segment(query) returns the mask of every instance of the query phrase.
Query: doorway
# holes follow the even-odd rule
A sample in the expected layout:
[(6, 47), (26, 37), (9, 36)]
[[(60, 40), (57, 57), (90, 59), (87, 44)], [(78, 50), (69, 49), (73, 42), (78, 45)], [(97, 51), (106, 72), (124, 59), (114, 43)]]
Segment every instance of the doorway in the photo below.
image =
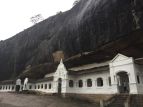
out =
[(58, 93), (60, 96), (62, 89), (62, 79), (60, 77), (58, 80)]
[(129, 88), (129, 78), (127, 72), (119, 72), (118, 74), (117, 72), (117, 77), (118, 87), (119, 93), (129, 93), (130, 89)]

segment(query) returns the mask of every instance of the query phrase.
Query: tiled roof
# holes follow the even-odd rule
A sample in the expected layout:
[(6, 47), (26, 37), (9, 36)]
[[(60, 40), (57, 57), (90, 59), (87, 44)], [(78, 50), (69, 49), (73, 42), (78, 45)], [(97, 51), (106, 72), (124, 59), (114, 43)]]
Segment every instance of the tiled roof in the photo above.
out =
[(81, 70), (77, 71), (69, 70), (69, 75), (78, 75), (92, 73), (96, 72), (109, 71), (109, 66), (107, 64), (106, 66), (98, 67), (93, 68), (84, 70)]
[(15, 80), (7, 80), (3, 81), (0, 81), (0, 85), (13, 84), (15, 84)]
[(54, 77), (52, 76), (50, 77), (45, 78), (36, 80), (30, 80), (29, 83), (35, 83), (40, 82), (53, 81)]

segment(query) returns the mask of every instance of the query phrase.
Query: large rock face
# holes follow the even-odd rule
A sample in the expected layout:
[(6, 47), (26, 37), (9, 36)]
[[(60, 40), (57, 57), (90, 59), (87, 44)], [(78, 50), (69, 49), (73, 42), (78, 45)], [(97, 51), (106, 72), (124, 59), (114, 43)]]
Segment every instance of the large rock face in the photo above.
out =
[[(22, 70), (28, 65), (35, 65), (47, 62), (53, 62), (52, 53), (61, 50), (64, 52), (65, 58), (67, 58), (78, 53), (86, 51), (93, 51), (99, 47), (109, 42), (124, 36), (129, 33), (135, 30), (139, 26), (143, 29), (143, 0), (82, 0), (70, 10), (56, 15), (49, 18), (38, 24), (19, 33), (13, 37), (7, 40), (0, 42), (0, 80), (7, 79), (19, 75)], [(135, 10), (135, 12), (132, 11)]]

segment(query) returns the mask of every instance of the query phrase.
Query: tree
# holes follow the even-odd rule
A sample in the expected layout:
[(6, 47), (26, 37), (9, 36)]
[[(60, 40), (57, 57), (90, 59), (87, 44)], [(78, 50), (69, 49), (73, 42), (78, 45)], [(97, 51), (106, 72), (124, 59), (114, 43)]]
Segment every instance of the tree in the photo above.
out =
[(30, 18), (31, 22), (34, 24), (36, 24), (41, 21), (44, 20), (44, 19), (41, 14), (38, 14)]

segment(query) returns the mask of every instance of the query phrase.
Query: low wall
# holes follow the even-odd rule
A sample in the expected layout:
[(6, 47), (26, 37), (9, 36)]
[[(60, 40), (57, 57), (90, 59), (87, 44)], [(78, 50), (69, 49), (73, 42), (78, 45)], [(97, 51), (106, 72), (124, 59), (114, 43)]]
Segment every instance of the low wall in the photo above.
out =
[(91, 102), (100, 102), (100, 100), (104, 101), (108, 101), (110, 99), (115, 95), (113, 94), (75, 94), (67, 93), (62, 95), (65, 97), (68, 97), (75, 98), (88, 101)]

